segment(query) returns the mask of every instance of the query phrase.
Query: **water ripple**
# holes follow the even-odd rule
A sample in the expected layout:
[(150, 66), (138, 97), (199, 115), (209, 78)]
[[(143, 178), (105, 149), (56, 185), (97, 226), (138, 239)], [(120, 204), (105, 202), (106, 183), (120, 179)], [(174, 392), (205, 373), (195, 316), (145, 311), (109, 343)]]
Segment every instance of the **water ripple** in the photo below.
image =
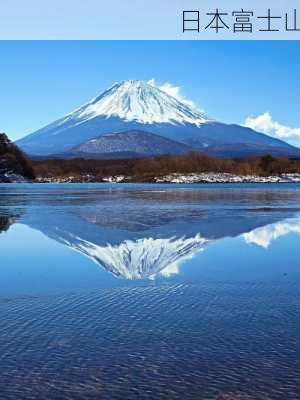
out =
[(299, 318), (300, 294), (296, 285), (290, 284), (283, 285), (258, 284), (232, 284), (174, 285), (119, 288), (58, 297), (8, 299), (0, 301), (0, 383), (1, 399), (76, 399), (183, 399), (295, 400), (300, 398), (299, 336), (300, 330)]

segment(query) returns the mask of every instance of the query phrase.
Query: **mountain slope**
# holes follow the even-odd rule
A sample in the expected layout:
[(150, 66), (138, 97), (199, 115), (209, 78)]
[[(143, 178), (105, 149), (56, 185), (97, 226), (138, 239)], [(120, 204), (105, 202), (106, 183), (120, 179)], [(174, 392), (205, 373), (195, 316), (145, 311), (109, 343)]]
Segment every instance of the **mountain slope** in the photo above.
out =
[(63, 153), (90, 140), (105, 134), (137, 130), (148, 132), (181, 142), (210, 154), (222, 156), (232, 156), (255, 155), (265, 153), (277, 155), (300, 156), (300, 150), (284, 142), (241, 126), (224, 124), (210, 119), (204, 113), (177, 99), (157, 88), (145, 82), (139, 81), (126, 81), (116, 84), (95, 99), (59, 120), (24, 138), (17, 142), (22, 149), (29, 154), (38, 155), (45, 155)]
[(164, 123), (182, 124), (189, 123), (198, 125), (207, 122), (208, 118), (204, 113), (199, 111), (180, 101), (157, 88), (149, 84), (142, 81), (126, 81), (114, 84), (112, 87), (86, 105), (73, 112), (67, 119), (70, 117), (74, 118), (79, 122), (87, 121), (99, 116), (111, 117), (116, 116), (127, 121), (135, 121), (143, 124)]
[(192, 151), (192, 147), (186, 145), (151, 133), (138, 130), (134, 130), (125, 132), (106, 134), (88, 141), (72, 149), (71, 150), (70, 155), (75, 156), (80, 156), (84, 157), (93, 155), (98, 158), (102, 157), (104, 158), (114, 154), (114, 158), (131, 157), (145, 157), (169, 154), (178, 155)]

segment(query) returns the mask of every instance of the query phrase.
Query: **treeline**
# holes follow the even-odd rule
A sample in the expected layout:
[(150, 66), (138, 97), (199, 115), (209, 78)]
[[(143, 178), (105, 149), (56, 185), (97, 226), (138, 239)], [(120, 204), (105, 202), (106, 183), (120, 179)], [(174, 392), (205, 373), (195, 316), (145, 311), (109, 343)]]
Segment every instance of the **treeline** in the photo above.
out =
[(151, 181), (155, 177), (163, 176), (172, 173), (224, 172), (242, 175), (256, 175), (260, 176), (277, 175), (284, 173), (300, 173), (300, 160), (293, 160), (286, 158), (275, 157), (268, 155), (243, 159), (223, 159), (211, 157), (197, 152), (192, 152), (186, 155), (176, 156), (162, 156), (144, 159), (91, 160), (81, 159), (54, 159), (33, 161), (33, 166), (36, 176), (40, 178), (63, 178), (72, 176), (80, 181), (83, 176), (89, 175), (100, 181), (104, 178), (111, 176), (123, 175), (129, 177), (136, 181)]
[(34, 179), (35, 175), (32, 163), (28, 158), (17, 146), (12, 143), (4, 133), (0, 133), (0, 174), (4, 173), (9, 171), (23, 176), (30, 179)]

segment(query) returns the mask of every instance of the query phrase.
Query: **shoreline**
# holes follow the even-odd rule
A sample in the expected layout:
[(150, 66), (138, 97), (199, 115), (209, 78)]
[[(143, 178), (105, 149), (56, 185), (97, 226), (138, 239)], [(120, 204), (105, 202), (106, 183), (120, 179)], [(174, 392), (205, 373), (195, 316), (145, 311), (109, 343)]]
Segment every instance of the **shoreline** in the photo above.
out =
[(254, 183), (252, 184), (263, 183), (300, 183), (300, 174), (286, 174), (270, 176), (242, 175), (237, 175), (226, 173), (217, 173), (181, 174), (176, 173), (145, 180), (135, 180), (134, 178), (121, 175), (111, 176), (98, 181), (96, 177), (89, 175), (85, 175), (80, 178), (72, 176), (65, 177), (49, 178), (44, 178), (38, 177), (34, 183), (113, 183), (154, 184), (229, 184)]
[(287, 173), (279, 175), (262, 176), (254, 175), (237, 175), (229, 173), (191, 173), (189, 174), (173, 173), (164, 176), (148, 177), (144, 179), (141, 177), (134, 177), (122, 175), (110, 176), (99, 179), (98, 177), (90, 174), (80, 176), (48, 177), (38, 177), (34, 180), (30, 180), (15, 174), (6, 174), (3, 180), (0, 179), (0, 184), (19, 183), (28, 183), (47, 184), (51, 183), (58, 184), (74, 183), (83, 184), (90, 183), (129, 184), (241, 184), (246, 183), (244, 184), (291, 183), (300, 183), (300, 173)]

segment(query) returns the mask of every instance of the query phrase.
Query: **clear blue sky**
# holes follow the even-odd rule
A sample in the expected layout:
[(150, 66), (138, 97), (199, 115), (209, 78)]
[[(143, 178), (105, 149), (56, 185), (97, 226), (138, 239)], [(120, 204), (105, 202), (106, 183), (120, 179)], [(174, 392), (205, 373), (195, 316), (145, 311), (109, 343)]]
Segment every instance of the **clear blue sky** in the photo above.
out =
[(17, 139), (38, 129), (62, 116), (88, 101), (116, 81), (128, 79), (140, 79), (147, 80), (154, 78), (160, 83), (169, 82), (182, 88), (182, 93), (195, 102), (213, 117), (224, 122), (244, 123), (246, 117), (252, 115), (256, 116), (268, 111), (272, 114), (273, 119), (284, 125), (296, 128), (300, 127), (299, 99), (300, 87), (299, 71), (300, 57), (300, 42), (264, 42), (260, 41), (230, 42), (219, 41), (199, 42), (175, 41), (171, 42), (157, 41), (140, 42), (136, 41), (102, 42), (72, 41), (8, 42), (0, 41), (0, 131), (5, 131), (13, 139)]

